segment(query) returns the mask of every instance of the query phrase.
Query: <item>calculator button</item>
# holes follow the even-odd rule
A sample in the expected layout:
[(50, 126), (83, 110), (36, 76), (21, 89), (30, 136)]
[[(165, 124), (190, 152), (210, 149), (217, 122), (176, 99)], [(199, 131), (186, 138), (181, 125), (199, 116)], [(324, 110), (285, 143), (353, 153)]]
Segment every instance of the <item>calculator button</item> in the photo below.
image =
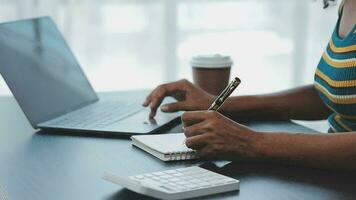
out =
[(134, 176), (138, 179), (144, 179), (144, 176), (142, 175), (141, 175)]
[(192, 168), (187, 167), (189, 168), (184, 168), (178, 169), (175, 171), (184, 172), (190, 171), (190, 169)]
[(170, 174), (173, 176), (180, 177), (184, 175), (185, 174), (179, 173), (175, 172), (177, 173)]
[(145, 177), (152, 177), (154, 175), (150, 174), (144, 174)]
[(174, 182), (181, 181), (177, 178), (171, 178), (170, 181), (172, 182)]
[(164, 171), (164, 173), (169, 174), (174, 174), (178, 172), (175, 170), (166, 170), (168, 171)]
[(160, 178), (165, 179), (172, 178), (174, 176), (168, 175), (163, 175), (161, 176), (160, 177)]
[(178, 182), (177, 183), (177, 184), (181, 185), (185, 186), (183, 185), (189, 184), (189, 182), (181, 180)]
[(175, 183), (170, 182), (166, 184), (167, 186), (172, 187), (173, 187), (173, 188), (177, 186), (177, 184)]
[(190, 189), (196, 189), (197, 187), (197, 185), (193, 184), (187, 184), (186, 187)]
[(169, 180), (163, 179), (159, 181), (164, 184), (170, 183), (169, 182)]
[(156, 173), (151, 173), (156, 176), (161, 176), (165, 174), (162, 172), (154, 172)]
[(187, 181), (191, 180), (192, 177), (186, 176), (180, 177), (181, 180), (187, 180)]
[(200, 179), (203, 181), (207, 181), (216, 180), (212, 177), (201, 177)]
[(197, 183), (200, 183), (201, 181), (197, 179), (193, 179), (189, 181), (191, 182), (189, 183), (195, 183), (193, 184)]

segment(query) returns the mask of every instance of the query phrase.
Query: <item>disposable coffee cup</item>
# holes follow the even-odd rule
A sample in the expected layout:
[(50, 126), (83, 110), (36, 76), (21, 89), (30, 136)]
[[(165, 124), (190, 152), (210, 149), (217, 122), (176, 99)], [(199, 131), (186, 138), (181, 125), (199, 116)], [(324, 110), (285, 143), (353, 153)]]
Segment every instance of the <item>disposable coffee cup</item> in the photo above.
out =
[(219, 95), (228, 84), (230, 76), (230, 72), (233, 62), (230, 56), (223, 55), (217, 54), (212, 55), (199, 55), (192, 57), (190, 63), (192, 68), (194, 84), (201, 88), (207, 92), (214, 95)]

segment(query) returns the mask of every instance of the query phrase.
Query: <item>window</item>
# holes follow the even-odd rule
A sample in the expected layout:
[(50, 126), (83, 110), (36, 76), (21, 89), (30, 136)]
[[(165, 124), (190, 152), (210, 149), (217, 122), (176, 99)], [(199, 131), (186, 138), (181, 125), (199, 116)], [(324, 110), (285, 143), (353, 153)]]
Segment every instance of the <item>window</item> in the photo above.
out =
[[(189, 60), (192, 55), (202, 53), (223, 53), (231, 55), (235, 62), (232, 72), (232, 76), (238, 76), (243, 79), (243, 83), (237, 92), (241, 94), (262, 93), (284, 89), (294, 86), (312, 82), (314, 69), (329, 38), (337, 17), (337, 8), (323, 11), (320, 2), (314, 2), (307, 0), (200, 0), (193, 1), (185, 0), (83, 0), (30, 0), (24, 1), (0, 0), (0, 22), (24, 18), (48, 15), (52, 17), (65, 37), (82, 67), (88, 76), (96, 91), (123, 90), (155, 87), (159, 83), (185, 78), (192, 80)], [(0, 94), (6, 94), (10, 93), (5, 83), (1, 79), (0, 84)]]

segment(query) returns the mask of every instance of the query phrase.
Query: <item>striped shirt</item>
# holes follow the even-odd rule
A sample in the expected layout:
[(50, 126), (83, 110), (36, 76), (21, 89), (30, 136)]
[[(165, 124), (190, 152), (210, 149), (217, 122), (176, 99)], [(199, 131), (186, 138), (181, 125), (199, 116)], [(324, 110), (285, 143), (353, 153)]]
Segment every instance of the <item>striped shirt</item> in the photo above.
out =
[(329, 132), (341, 132), (356, 131), (356, 23), (353, 28), (345, 38), (341, 38), (339, 35), (339, 27), (341, 16), (340, 15), (333, 33), (325, 51), (322, 56), (317, 68), (314, 79), (315, 80), (314, 85), (324, 103), (333, 111), (332, 115), (328, 117), (329, 126), (330, 126)]

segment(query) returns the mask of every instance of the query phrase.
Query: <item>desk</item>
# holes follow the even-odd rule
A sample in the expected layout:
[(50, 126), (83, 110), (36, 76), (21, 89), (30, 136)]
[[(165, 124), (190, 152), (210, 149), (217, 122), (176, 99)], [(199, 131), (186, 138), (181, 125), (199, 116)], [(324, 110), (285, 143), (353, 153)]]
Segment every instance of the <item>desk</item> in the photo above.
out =
[[(32, 129), (13, 97), (0, 97), (0, 192), (10, 200), (58, 200), (81, 199), (85, 200), (98, 199), (112, 200), (119, 199), (151, 199), (124, 189), (101, 179), (103, 172), (109, 170), (115, 173), (129, 175), (202, 164), (202, 161), (186, 161), (165, 163), (132, 146), (129, 139), (116, 139), (50, 135), (36, 134), (36, 130)], [(356, 199), (356, 176), (345, 173), (339, 173), (327, 171), (286, 166), (280, 166), (264, 164), (230, 163), (218, 160), (217, 165), (222, 166), (221, 171), (241, 181), (240, 191), (206, 197), (202, 199), (239, 199), (244, 200), (251, 199), (255, 200), (262, 199), (304, 199), (322, 200), (333, 199)], [(271, 131), (276, 130), (311, 132), (307, 128), (288, 122), (271, 122), (269, 123), (249, 123), (248, 125), (254, 129)], [(109, 93), (102, 94), (103, 98), (113, 95), (120, 100), (129, 100), (136, 99), (140, 102), (145, 96), (148, 91), (129, 91), (131, 92)], [(170, 131), (178, 132), (181, 128), (177, 127)]]

